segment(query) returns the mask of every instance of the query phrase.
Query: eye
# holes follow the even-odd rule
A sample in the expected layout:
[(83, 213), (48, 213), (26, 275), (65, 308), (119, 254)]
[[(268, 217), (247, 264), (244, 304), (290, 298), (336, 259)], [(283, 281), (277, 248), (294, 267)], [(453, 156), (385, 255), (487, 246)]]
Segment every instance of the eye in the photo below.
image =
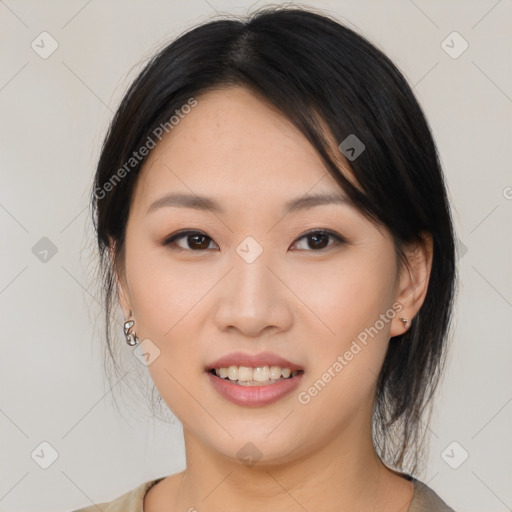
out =
[[(213, 240), (203, 232), (190, 230), (178, 232), (165, 240), (161, 243), (166, 246), (176, 245), (179, 250), (203, 251), (208, 249)], [(299, 241), (303, 239), (307, 240), (307, 246), (306, 250), (311, 249), (315, 251), (319, 251), (323, 250), (327, 247), (340, 245), (347, 242), (346, 239), (337, 233), (329, 230), (320, 230), (316, 229), (309, 232), (303, 235), (298, 239)], [(182, 240), (181, 244), (177, 242)], [(296, 241), (293, 245), (297, 245)], [(299, 250), (304, 250), (304, 246), (303, 248)]]
[[(185, 250), (202, 251), (208, 249), (209, 245), (210, 245), (209, 241), (213, 242), (213, 240), (205, 234), (199, 231), (183, 231), (173, 235), (164, 241), (162, 244), (166, 246), (176, 244), (180, 249)], [(185, 239), (182, 246), (176, 242), (182, 239)]]
[[(336, 246), (341, 244), (346, 243), (346, 239), (337, 233), (329, 230), (320, 230), (314, 230), (307, 233), (300, 237), (298, 240), (307, 239), (307, 246), (315, 251), (320, 251), (330, 246)], [(329, 244), (329, 238), (333, 240), (333, 243)]]

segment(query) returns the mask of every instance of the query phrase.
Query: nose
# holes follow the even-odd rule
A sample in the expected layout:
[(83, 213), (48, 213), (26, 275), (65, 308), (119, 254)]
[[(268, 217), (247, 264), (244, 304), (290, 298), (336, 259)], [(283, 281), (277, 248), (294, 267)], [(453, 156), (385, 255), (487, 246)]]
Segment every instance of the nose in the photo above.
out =
[(268, 258), (264, 257), (265, 252), (255, 261), (248, 263), (235, 254), (233, 260), (233, 267), (221, 289), (217, 309), (215, 313), (215, 322), (218, 328), (222, 331), (236, 330), (244, 336), (254, 338), (264, 336), (266, 330), (278, 332), (289, 329), (293, 321), (293, 294), (286, 285), (286, 281), (280, 274), (279, 270)]

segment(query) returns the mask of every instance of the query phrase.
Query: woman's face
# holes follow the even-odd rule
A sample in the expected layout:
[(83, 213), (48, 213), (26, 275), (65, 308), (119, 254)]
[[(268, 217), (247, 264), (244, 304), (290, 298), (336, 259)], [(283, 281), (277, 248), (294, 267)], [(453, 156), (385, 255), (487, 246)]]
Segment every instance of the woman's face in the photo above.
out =
[[(352, 445), (371, 436), (371, 413), (377, 376), (383, 362), (390, 337), (405, 332), (398, 317), (411, 315), (397, 303), (404, 288), (391, 238), (385, 229), (380, 230), (349, 203), (309, 142), (284, 116), (243, 88), (233, 88), (198, 96), (197, 104), (150, 153), (138, 179), (127, 223), (121, 301), (126, 318), (132, 309), (137, 336), (154, 349), (148, 368), (160, 395), (182, 423), (187, 436), (208, 450), (235, 459), (247, 454), (272, 464), (303, 456), (350, 437)], [(263, 379), (256, 389), (213, 376), (209, 371), (215, 361), (234, 354), (223, 366), (235, 366), (240, 379)], [(267, 379), (280, 371), (272, 366), (299, 368), (303, 371), (291, 380), (269, 384)], [(327, 203), (306, 199), (314, 195), (341, 196), (340, 202)], [(217, 205), (216, 210), (197, 207), (200, 196)], [(161, 199), (174, 193), (191, 197), (179, 203)], [(187, 231), (200, 232), (182, 236), (166, 243), (175, 233)], [(260, 360), (242, 359), (240, 352), (248, 356), (266, 355)], [(281, 366), (271, 355), (287, 360)], [(299, 200), (298, 206), (288, 209), (288, 204)], [(160, 352), (155, 358), (155, 345)]]

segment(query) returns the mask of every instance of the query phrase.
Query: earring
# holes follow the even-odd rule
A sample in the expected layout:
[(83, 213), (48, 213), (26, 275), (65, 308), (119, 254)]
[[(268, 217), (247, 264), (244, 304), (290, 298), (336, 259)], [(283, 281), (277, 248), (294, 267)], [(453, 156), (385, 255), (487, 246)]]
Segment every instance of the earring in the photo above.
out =
[(407, 327), (408, 324), (408, 320), (402, 317), (399, 318), (399, 319), (403, 324), (404, 327)]
[(139, 339), (136, 335), (135, 331), (131, 332), (131, 330), (134, 325), (134, 320), (129, 320), (124, 323), (124, 332), (126, 339), (127, 344), (131, 346), (135, 346), (139, 343)]

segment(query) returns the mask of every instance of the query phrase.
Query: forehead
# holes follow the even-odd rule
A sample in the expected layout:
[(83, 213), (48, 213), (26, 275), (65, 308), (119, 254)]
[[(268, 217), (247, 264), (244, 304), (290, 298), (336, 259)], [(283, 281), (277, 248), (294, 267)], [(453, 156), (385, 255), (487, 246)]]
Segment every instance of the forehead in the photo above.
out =
[(340, 187), (328, 172), (320, 156), (299, 129), (275, 107), (264, 99), (241, 87), (231, 87), (209, 92), (197, 97), (197, 105), (187, 114), (182, 114), (178, 124), (151, 151), (138, 179), (138, 194), (146, 203), (159, 194), (174, 190), (218, 197), (220, 201), (243, 197), (249, 202), (251, 197), (259, 201), (264, 197), (269, 201), (308, 193), (342, 192)]
[(191, 144), (206, 142), (208, 149), (216, 153), (227, 152), (233, 157), (233, 150), (238, 149), (249, 151), (255, 149), (269, 153), (287, 148), (297, 150), (299, 146), (304, 146), (305, 138), (289, 119), (265, 98), (242, 87), (230, 87), (208, 92), (197, 98), (197, 106), (181, 120), (178, 126), (169, 134), (168, 142), (171, 147), (179, 143), (187, 142)]

